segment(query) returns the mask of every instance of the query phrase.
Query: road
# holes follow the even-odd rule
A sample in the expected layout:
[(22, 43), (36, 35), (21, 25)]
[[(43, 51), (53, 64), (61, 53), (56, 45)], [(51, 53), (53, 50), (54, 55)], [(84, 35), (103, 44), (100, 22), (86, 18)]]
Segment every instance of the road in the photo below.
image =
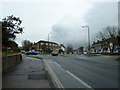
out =
[[(115, 60), (116, 57), (112, 56), (97, 56), (91, 57), (76, 55), (59, 56), (43, 55), (36, 55), (38, 56), (48, 60), (52, 60), (53, 61), (63, 69), (69, 72), (70, 72), (70, 74), (76, 77), (81, 80), (85, 83), (93, 88), (118, 88), (118, 61)], [(67, 77), (63, 74), (62, 74), (60, 75), (58, 76), (60, 77)], [(52, 65), (53, 69), (55, 69), (54, 65)], [(64, 82), (67, 82), (65, 79)], [(56, 70), (57, 72), (57, 69)]]

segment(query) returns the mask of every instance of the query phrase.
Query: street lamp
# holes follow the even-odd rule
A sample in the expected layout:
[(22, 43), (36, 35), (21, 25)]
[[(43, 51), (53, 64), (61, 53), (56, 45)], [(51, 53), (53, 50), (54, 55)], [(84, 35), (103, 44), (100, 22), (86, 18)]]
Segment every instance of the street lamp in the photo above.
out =
[(48, 35), (48, 43), (49, 41), (49, 33)]
[(87, 27), (88, 29), (88, 54), (90, 54), (90, 37), (89, 26), (82, 26), (82, 28), (83, 28)]
[(49, 49), (50, 49), (49, 44), (49, 33), (48, 36), (48, 52), (50, 52)]
[(48, 35), (48, 49), (49, 47), (49, 33)]

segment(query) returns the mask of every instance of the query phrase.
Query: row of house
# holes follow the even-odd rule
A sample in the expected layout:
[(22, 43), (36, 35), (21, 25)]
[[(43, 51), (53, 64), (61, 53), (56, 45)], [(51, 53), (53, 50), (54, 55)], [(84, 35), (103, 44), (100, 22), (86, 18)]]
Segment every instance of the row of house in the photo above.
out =
[[(91, 53), (119, 53), (120, 51), (120, 37), (113, 37), (111, 38), (99, 40), (95, 42), (92, 43), (90, 50)], [(76, 53), (81, 54), (87, 52), (88, 52), (88, 48), (86, 47), (81, 47), (73, 51)]]
[(119, 39), (120, 41), (120, 37), (111, 37), (113, 38), (103, 39), (100, 41), (98, 40), (97, 42), (93, 42), (92, 46), (91, 47), (91, 52), (94, 53), (108, 53), (112, 52), (113, 53), (118, 53), (120, 50), (120, 44)]

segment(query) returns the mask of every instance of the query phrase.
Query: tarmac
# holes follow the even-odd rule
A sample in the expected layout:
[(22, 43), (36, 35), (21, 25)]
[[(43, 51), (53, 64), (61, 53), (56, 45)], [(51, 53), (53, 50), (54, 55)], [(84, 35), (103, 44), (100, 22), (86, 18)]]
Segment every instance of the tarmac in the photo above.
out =
[(51, 85), (51, 83), (48, 75), (45, 69), (43, 60), (34, 58), (27, 57), (24, 55), (23, 54), (23, 58), (22, 62), (17, 65), (6, 73), (3, 73), (2, 78), (2, 86), (3, 90), (5, 88), (52, 88)]

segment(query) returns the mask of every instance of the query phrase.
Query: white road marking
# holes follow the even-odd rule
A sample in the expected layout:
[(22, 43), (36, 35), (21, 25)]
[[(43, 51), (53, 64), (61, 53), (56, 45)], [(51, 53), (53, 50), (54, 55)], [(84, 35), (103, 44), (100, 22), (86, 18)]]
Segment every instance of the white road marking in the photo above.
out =
[[(83, 81), (73, 74), (67, 70), (64, 69), (60, 66), (62, 65), (60, 65), (51, 59), (47, 60), (50, 61), (49, 63), (52, 61), (53, 62), (63, 70), (65, 71), (72, 76), (81, 83), (88, 88), (92, 89), (90, 90), (95, 90), (93, 88)], [(46, 64), (51, 72), (52, 72), (53, 76), (53, 77), (58, 85), (58, 86), (63, 88), (62, 84), (61, 83), (51, 68), (47, 62), (45, 61)]]
[(48, 60), (52, 61), (54, 60), (50, 59)]
[(51, 59), (50, 60), (56, 64), (58, 66), (64, 71), (65, 71), (61, 66), (61, 65)]
[(41, 59), (34, 58), (30, 57), (26, 57), (26, 58), (30, 58), (29, 59), (34, 61), (35, 60), (41, 61)]
[(69, 71), (65, 71), (75, 78), (81, 83), (87, 87), (87, 88), (91, 88), (92, 90), (92, 87), (87, 84), (76, 76), (70, 72)]
[(54, 61), (54, 63), (58, 65), (60, 67), (62, 66), (60, 65)]

